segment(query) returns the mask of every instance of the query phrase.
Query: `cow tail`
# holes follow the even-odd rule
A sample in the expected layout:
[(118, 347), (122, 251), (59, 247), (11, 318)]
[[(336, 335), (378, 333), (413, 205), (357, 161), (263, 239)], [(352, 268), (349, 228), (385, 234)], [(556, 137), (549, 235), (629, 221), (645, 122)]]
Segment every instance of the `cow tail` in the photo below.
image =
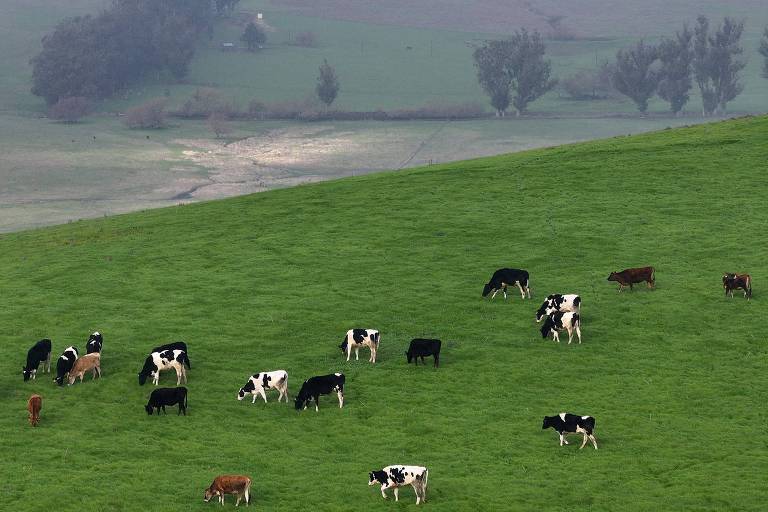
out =
[(374, 337), (374, 341), (376, 346), (378, 346), (380, 337), (380, 333), (377, 331)]
[[(185, 411), (188, 406), (188, 393), (189, 392), (185, 393), (184, 403)], [(186, 411), (185, 414), (186, 416)]]
[(655, 268), (653, 267), (651, 267), (652, 272), (651, 277), (652, 284), (655, 286)]
[(751, 276), (748, 276), (747, 279), (746, 283), (747, 291), (747, 297), (750, 298), (752, 297), (751, 278)]
[(182, 363), (189, 369), (191, 370), (191, 365), (189, 359), (189, 358), (186, 352), (184, 352), (183, 355)]

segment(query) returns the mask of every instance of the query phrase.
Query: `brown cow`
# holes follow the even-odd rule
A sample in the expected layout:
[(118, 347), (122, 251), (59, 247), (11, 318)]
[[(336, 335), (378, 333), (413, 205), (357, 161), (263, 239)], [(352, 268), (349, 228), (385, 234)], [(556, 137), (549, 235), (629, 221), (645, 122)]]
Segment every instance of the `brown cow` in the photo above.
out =
[(239, 506), (240, 501), (244, 496), (247, 506), (250, 501), (250, 495), (251, 477), (240, 475), (221, 475), (216, 477), (211, 485), (205, 490), (204, 497), (204, 502), (209, 502), (213, 497), (218, 496), (219, 502), (224, 505), (224, 494), (233, 494), (237, 496), (236, 506)]
[(69, 372), (68, 379), (68, 384), (72, 385), (75, 381), (78, 376), (82, 384), (84, 375), (87, 371), (91, 371), (94, 379), (101, 376), (100, 365), (100, 353), (95, 352), (86, 355), (76, 360), (72, 368)]
[(34, 393), (28, 400), (27, 408), (29, 412), (29, 420), (30, 424), (34, 427), (38, 424), (40, 416), (40, 412), (42, 404), (42, 397)]
[(749, 300), (752, 296), (751, 279), (750, 274), (727, 273), (723, 275), (722, 281), (725, 291), (725, 295), (728, 296), (733, 297), (733, 291), (741, 288), (744, 292), (744, 296)]
[(620, 272), (611, 272), (607, 280), (610, 281), (615, 281), (619, 283), (619, 292), (621, 292), (624, 286), (629, 286), (632, 291), (633, 287), (633, 284), (645, 281), (649, 289), (655, 286), (655, 268), (650, 266), (648, 267), (626, 269)]

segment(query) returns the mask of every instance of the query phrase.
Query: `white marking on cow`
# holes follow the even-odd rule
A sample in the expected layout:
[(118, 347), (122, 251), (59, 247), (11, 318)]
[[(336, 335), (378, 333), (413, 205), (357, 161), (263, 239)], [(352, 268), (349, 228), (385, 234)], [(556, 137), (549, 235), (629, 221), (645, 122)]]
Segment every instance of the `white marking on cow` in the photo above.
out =
[(559, 415), (562, 421), (566, 421), (565, 420), (566, 413), (564, 412), (560, 413)]

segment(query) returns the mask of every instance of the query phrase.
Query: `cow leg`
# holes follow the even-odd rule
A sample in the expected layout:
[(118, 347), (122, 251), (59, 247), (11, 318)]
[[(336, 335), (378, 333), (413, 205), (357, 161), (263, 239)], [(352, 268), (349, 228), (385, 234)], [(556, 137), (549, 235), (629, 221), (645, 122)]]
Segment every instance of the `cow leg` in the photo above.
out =
[(629, 286), (631, 291), (633, 291), (633, 284), (630, 280)]
[(568, 338), (568, 344), (571, 344), (572, 340), (573, 328), (567, 328)]
[(507, 298), (507, 285), (505, 284), (502, 288), (503, 293), (505, 301)]
[(560, 343), (559, 336), (559, 334), (557, 330), (555, 328), (553, 331), (553, 341), (558, 341), (556, 342)]
[(241, 500), (241, 496), (238, 492), (236, 495), (236, 507), (238, 507)]
[(622, 292), (623, 288), (624, 285), (620, 283), (619, 282), (619, 287), (618, 291), (621, 292)]
[(495, 291), (494, 289), (493, 296), (492, 294), (491, 299), (495, 298), (496, 294), (498, 293), (498, 289), (496, 289)]
[(516, 283), (521, 293), (522, 300), (526, 298), (524, 289), (523, 288), (520, 282), (516, 282)]
[(314, 398), (316, 408), (316, 412), (319, 412), (319, 395), (316, 395), (312, 398)]
[(256, 404), (255, 403), (257, 397), (257, 394), (256, 393), (252, 393), (252, 404)]
[(437, 368), (439, 367), (439, 354), (434, 354), (433, 359), (434, 357), (434, 367)]
[(359, 347), (356, 347), (355, 351), (356, 357), (356, 361), (360, 360), (359, 359)]
[(388, 499), (387, 495), (386, 495), (385, 491), (388, 487), (386, 484), (382, 484), (381, 488), (381, 492), (382, 496), (384, 499)]
[(399, 489), (398, 487), (394, 487), (393, 491), (395, 498), (396, 502), (399, 501)]
[(344, 397), (342, 392), (341, 391), (337, 391), (337, 394), (339, 402), (339, 408), (342, 408), (343, 406)]
[(586, 444), (588, 440), (588, 435), (585, 433), (583, 433), (583, 441), (579, 449), (583, 449)]
[(578, 343), (581, 344), (581, 335), (580, 326), (580, 322), (576, 324), (575, 328), (578, 339)]
[(560, 440), (560, 446), (563, 446), (563, 444), (568, 444), (567, 440), (565, 438), (564, 434), (562, 433), (559, 434)]
[(260, 390), (260, 394), (262, 397), (266, 405), (267, 402), (267, 399), (265, 391), (263, 387)]

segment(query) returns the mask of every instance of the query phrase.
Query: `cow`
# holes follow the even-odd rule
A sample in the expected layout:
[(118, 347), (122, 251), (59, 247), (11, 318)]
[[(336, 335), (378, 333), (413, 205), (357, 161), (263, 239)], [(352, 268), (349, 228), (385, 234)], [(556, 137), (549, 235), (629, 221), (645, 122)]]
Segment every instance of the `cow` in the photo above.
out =
[(411, 340), (408, 350), (406, 353), (408, 365), (413, 360), (416, 366), (418, 363), (418, 358), (420, 357), (423, 365), (425, 356), (434, 356), (434, 367), (439, 368), (439, 361), (441, 346), (441, 340), (437, 339), (425, 339), (417, 338)]
[(339, 408), (343, 408), (344, 395), (343, 395), (345, 380), (344, 374), (339, 373), (312, 377), (304, 382), (298, 394), (295, 399), (295, 406), (296, 410), (306, 409), (308, 407), (310, 400), (314, 399), (316, 411), (319, 411), (319, 396), (329, 394), (335, 391), (337, 393), (339, 404)]
[(547, 297), (539, 309), (536, 314), (536, 321), (539, 322), (547, 316), (555, 312), (573, 312), (580, 313), (580, 309), (581, 299), (579, 295), (573, 294), (568, 294), (564, 295), (560, 294), (552, 294)]
[(42, 339), (36, 343), (28, 350), (26, 363), (22, 371), (24, 381), (27, 381), (31, 378), (36, 380), (36, 374), (40, 363), (43, 363), (43, 372), (50, 372), (51, 354), (51, 339)]
[(68, 385), (72, 385), (79, 376), (80, 382), (83, 383), (84, 374), (91, 370), (94, 381), (97, 377), (101, 378), (100, 361), (100, 353), (99, 352), (88, 354), (76, 360), (72, 368), (69, 372), (68, 379)]
[(31, 426), (35, 427), (39, 422), (40, 412), (42, 404), (42, 396), (34, 394), (28, 399), (27, 408), (29, 415), (29, 421)]
[(361, 347), (366, 346), (370, 348), (370, 355), (369, 362), (375, 363), (377, 351), (380, 339), (379, 331), (371, 329), (350, 329), (346, 334), (342, 342), (339, 347), (347, 356), (347, 361), (349, 361), (353, 349), (355, 350), (356, 360), (359, 360), (359, 351)]
[(224, 505), (224, 495), (229, 494), (233, 494), (237, 496), (236, 506), (238, 506), (242, 498), (244, 498), (247, 506), (250, 504), (250, 489), (252, 481), (250, 477), (242, 475), (222, 475), (216, 477), (211, 485), (205, 490), (204, 497), (204, 502), (208, 502), (214, 497), (218, 497), (220, 503)]
[(426, 494), (428, 479), (428, 471), (426, 467), (416, 466), (392, 465), (386, 467), (381, 470), (374, 470), (369, 473), (369, 486), (377, 484), (381, 484), (381, 493), (384, 499), (388, 498), (385, 491), (390, 488), (394, 489), (395, 500), (399, 501), (398, 491), (399, 487), (411, 485), (416, 493), (416, 504), (424, 503), (426, 499)]
[(251, 376), (244, 386), (240, 388), (237, 398), (240, 402), (250, 392), (253, 396), (252, 404), (254, 403), (259, 395), (263, 398), (264, 402), (267, 403), (266, 390), (274, 389), (279, 392), (278, 403), (284, 396), (286, 404), (289, 398), (288, 393), (288, 375), (286, 371), (282, 370), (276, 370), (274, 371), (257, 373)]
[(485, 298), (490, 292), (494, 292), (490, 299), (493, 299), (499, 290), (503, 291), (505, 301), (507, 297), (507, 288), (509, 285), (518, 286), (523, 299), (531, 297), (529, 285), (529, 273), (524, 270), (507, 268), (503, 268), (495, 271), (490, 280), (484, 287), (482, 295)]
[(621, 292), (625, 286), (629, 286), (631, 291), (633, 288), (633, 284), (645, 281), (649, 289), (655, 286), (655, 268), (650, 266), (648, 267), (626, 269), (620, 272), (611, 272), (607, 280), (610, 281), (614, 281), (619, 283), (619, 287), (618, 291)]
[(733, 291), (741, 288), (744, 292), (744, 296), (748, 301), (752, 296), (751, 277), (749, 274), (727, 273), (723, 275), (722, 281), (725, 291), (725, 295), (728, 296), (733, 297)]
[(102, 350), (103, 338), (102, 334), (97, 331), (91, 334), (88, 339), (86, 346), (86, 354), (95, 353), (101, 353)]
[(176, 341), (178, 342), (173, 342), (153, 348), (149, 353), (162, 352), (168, 350), (182, 350), (187, 354), (187, 358), (185, 364), (187, 367), (187, 369), (191, 369), (190, 360), (189, 362), (187, 344), (182, 341)]
[(70, 372), (78, 358), (79, 354), (75, 346), (71, 346), (66, 348), (57, 361), (57, 375), (54, 380), (59, 386), (63, 386), (64, 378)]
[(155, 408), (157, 409), (157, 414), (159, 417), (161, 408), (163, 413), (167, 414), (165, 406), (170, 406), (178, 404), (179, 409), (177, 415), (183, 413), (186, 417), (187, 401), (187, 394), (188, 392), (186, 387), (181, 386), (174, 388), (157, 388), (151, 392), (148, 403), (144, 406), (148, 415), (152, 415)]
[(144, 385), (148, 376), (152, 376), (153, 385), (159, 385), (160, 372), (164, 370), (175, 369), (177, 376), (177, 387), (181, 384), (182, 377), (187, 384), (187, 378), (185, 365), (188, 366), (188, 358), (186, 354), (183, 350), (163, 350), (165, 351), (151, 353), (146, 359), (143, 367), (138, 376), (139, 384)]
[(543, 421), (542, 430), (552, 428), (559, 433), (560, 439), (560, 446), (569, 444), (566, 438), (567, 434), (578, 433), (583, 435), (583, 441), (579, 449), (583, 449), (589, 439), (596, 450), (598, 447), (593, 432), (595, 425), (595, 418), (591, 416), (581, 416), (563, 412), (558, 415), (552, 416), (545, 416)]
[(569, 312), (556, 312), (547, 316), (541, 328), (542, 338), (546, 338), (551, 333), (554, 341), (560, 342), (559, 337), (559, 331), (566, 330), (568, 334), (568, 344), (571, 344), (574, 330), (576, 332), (579, 344), (581, 344), (580, 317), (579, 313)]

